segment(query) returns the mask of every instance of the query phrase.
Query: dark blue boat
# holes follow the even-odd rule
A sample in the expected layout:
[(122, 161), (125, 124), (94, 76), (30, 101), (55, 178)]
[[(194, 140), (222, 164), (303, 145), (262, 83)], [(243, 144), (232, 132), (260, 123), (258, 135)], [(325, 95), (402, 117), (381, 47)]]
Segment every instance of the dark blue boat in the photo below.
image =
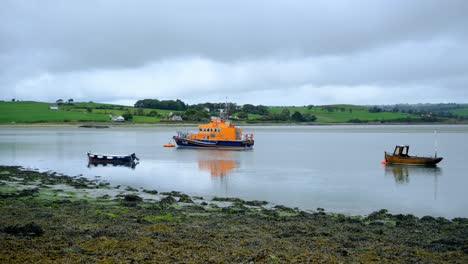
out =
[(135, 153), (133, 153), (129, 155), (115, 155), (103, 154), (99, 154), (88, 152), (87, 154), (89, 162), (92, 163), (117, 163), (115, 164), (124, 163), (130, 163), (140, 160), (136, 157)]

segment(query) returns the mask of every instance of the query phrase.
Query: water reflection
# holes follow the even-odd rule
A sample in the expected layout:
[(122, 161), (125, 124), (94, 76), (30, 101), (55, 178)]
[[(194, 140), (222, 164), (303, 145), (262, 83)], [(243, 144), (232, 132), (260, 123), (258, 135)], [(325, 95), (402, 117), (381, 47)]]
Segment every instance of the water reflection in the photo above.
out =
[(222, 150), (198, 150), (198, 165), (200, 170), (204, 171), (208, 171), (212, 177), (222, 177), (226, 176), (236, 168), (237, 164), (232, 155), (234, 154), (230, 151)]
[(438, 177), (443, 175), (442, 169), (436, 166), (413, 166), (409, 165), (389, 164), (384, 165), (385, 169), (385, 176), (393, 176), (395, 182), (399, 185), (406, 185), (410, 183), (410, 178), (419, 177), (432, 177), (434, 182), (433, 186), (434, 190), (434, 200), (438, 199), (437, 198), (437, 189)]
[(209, 171), (211, 175), (212, 176), (216, 177), (217, 176), (223, 177), (227, 175), (228, 173), (234, 169), (236, 164), (234, 160), (199, 160), (198, 163), (201, 170)]
[(100, 162), (88, 162), (88, 163), (87, 167), (91, 169), (93, 168), (100, 167), (125, 167), (133, 169), (135, 169), (139, 162), (114, 162), (110, 163)]
[(385, 164), (385, 176), (393, 176), (397, 184), (408, 184), (410, 181), (410, 177), (424, 176), (429, 176), (436, 177), (442, 175), (442, 169), (438, 167), (434, 166), (411, 166), (405, 165), (389, 164)]

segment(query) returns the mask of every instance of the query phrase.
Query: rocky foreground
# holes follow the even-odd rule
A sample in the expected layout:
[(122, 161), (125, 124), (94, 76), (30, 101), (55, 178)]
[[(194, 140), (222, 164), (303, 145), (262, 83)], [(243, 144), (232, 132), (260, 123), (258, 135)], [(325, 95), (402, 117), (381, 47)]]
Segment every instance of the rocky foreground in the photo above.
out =
[(193, 263), (266, 263), (314, 262), (337, 263), (359, 262), (394, 263), (468, 263), (468, 218), (449, 219), (427, 216), (420, 218), (410, 215), (392, 215), (383, 210), (365, 216), (347, 216), (340, 214), (325, 213), (323, 209), (318, 208), (316, 212), (306, 212), (282, 206), (274, 206), (262, 201), (245, 201), (233, 198), (215, 198), (208, 200), (198, 197), (193, 197), (177, 192), (159, 193), (155, 190), (145, 190), (119, 186), (111, 187), (108, 183), (61, 175), (51, 172), (37, 172), (14, 167), (0, 166), (0, 263), (48, 263), (53, 262), (68, 263), (172, 263), (176, 262)]

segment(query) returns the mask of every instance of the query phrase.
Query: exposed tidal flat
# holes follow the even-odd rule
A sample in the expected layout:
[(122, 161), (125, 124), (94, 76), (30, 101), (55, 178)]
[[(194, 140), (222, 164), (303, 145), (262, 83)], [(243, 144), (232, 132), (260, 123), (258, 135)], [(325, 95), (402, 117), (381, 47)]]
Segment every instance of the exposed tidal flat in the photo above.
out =
[(279, 205), (273, 206), (268, 202), (216, 197), (209, 199), (187, 195), (179, 192), (161, 192), (125, 186), (114, 186), (106, 182), (76, 176), (72, 177), (49, 171), (43, 172), (12, 166), (0, 166), (0, 262), (6, 263), (91, 262), (114, 263), (176, 262), (213, 263), (225, 262), (248, 263), (328, 262), (333, 263), (353, 262), (430, 263), (468, 263), (468, 218), (448, 218), (427, 216), (417, 217), (410, 214), (390, 214), (384, 209), (362, 216), (330, 213), (321, 208), (304, 211)]

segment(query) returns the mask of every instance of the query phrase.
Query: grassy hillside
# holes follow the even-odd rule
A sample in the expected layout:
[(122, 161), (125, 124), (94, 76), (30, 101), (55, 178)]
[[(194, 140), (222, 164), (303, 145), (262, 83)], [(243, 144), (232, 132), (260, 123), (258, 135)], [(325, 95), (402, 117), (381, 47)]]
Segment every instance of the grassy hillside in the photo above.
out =
[(459, 116), (468, 117), (468, 105), (463, 103), (462, 108), (457, 109), (449, 111), (452, 113)]
[(338, 123), (347, 122), (358, 119), (364, 121), (370, 121), (389, 120), (402, 119), (410, 117), (413, 118), (417, 118), (417, 116), (411, 114), (387, 112), (371, 113), (368, 111), (368, 107), (364, 106), (348, 105), (326, 105), (322, 106), (318, 106), (310, 107), (306, 106), (300, 107), (271, 107), (270, 110), (273, 113), (279, 113), (287, 108), (291, 114), (298, 110), (301, 114), (308, 113), (316, 116), (317, 118), (316, 122), (323, 123)]
[(48, 107), (52, 104), (37, 102), (0, 102), (0, 123), (9, 123), (13, 122), (20, 123), (43, 122), (56, 122), (79, 121), (106, 121), (109, 119), (107, 115), (93, 113), (57, 110), (52, 110)]
[[(127, 111), (130, 111), (133, 115), (136, 109), (132, 107), (106, 104), (92, 103), (79, 103), (59, 105), (59, 110), (51, 110), (50, 106), (55, 104), (39, 102), (28, 102), (0, 102), (0, 123), (28, 123), (51, 122), (70, 122), (83, 121), (106, 122), (110, 122), (110, 118), (109, 115), (121, 115)], [(146, 116), (150, 111), (154, 111), (163, 116), (170, 112), (169, 110), (147, 109), (141, 109), (143, 115), (134, 115), (133, 122), (144, 123), (159, 122), (162, 117), (156, 117)]]
[[(60, 104), (58, 110), (51, 110), (50, 106), (56, 104), (40, 102), (0, 102), (0, 123), (29, 123), (52, 122), (82, 122), (86, 121), (95, 122), (111, 122), (110, 115), (117, 116), (129, 112), (133, 115), (132, 122), (139, 123), (156, 123), (167, 119), (168, 114), (176, 111), (168, 110), (141, 108), (136, 108), (129, 106), (107, 104), (88, 102), (80, 102), (69, 104)], [(368, 106), (344, 105), (304, 106), (298, 107), (293, 106), (285, 107), (268, 107), (269, 114), (279, 114), (287, 108), (291, 115), (297, 111), (303, 114), (310, 114), (316, 117), (316, 123), (333, 123), (395, 121), (400, 122), (410, 118), (414, 121), (418, 121), (422, 119), (422, 114), (415, 114), (387, 111), (372, 112)], [(459, 117), (468, 117), (468, 105), (459, 105), (461, 107), (449, 111)], [(264, 116), (257, 114), (248, 114), (248, 119), (245, 121), (251, 121), (255, 122), (261, 120)], [(292, 122), (291, 119), (288, 121), (278, 121), (281, 122)], [(448, 120), (450, 119), (444, 118), (438, 120)]]

